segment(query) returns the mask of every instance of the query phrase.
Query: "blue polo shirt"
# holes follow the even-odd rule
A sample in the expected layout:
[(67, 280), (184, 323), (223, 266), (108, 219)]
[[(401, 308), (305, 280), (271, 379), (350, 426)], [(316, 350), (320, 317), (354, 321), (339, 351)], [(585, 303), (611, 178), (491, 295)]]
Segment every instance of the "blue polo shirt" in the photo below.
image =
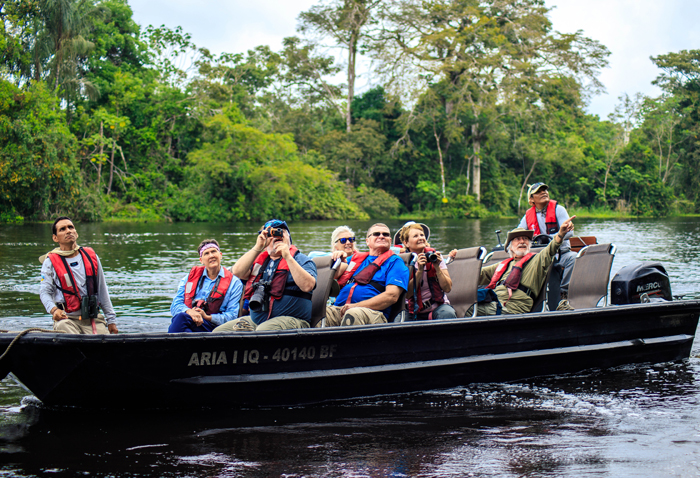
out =
[[(403, 260), (397, 255), (393, 255), (387, 259), (381, 267), (375, 274), (372, 280), (385, 285), (395, 285), (406, 291), (408, 287), (409, 275), (409, 271)], [(357, 284), (354, 290), (352, 298), (352, 303), (357, 303), (376, 296), (382, 293), (370, 284), (364, 285)], [(347, 285), (341, 289), (335, 302), (334, 306), (341, 306), (345, 305), (350, 290), (354, 283)], [(359, 266), (353, 277), (375, 260), (379, 256), (368, 256)], [(382, 311), (387, 319), (392, 308), (389, 307)], [(350, 262), (351, 258), (347, 260)]]

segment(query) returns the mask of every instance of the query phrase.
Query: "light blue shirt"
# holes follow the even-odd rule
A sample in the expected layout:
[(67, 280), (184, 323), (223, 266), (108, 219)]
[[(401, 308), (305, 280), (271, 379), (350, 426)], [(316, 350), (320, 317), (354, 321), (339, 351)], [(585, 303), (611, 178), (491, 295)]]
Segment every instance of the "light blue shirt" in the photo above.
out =
[[(240, 301), (243, 291), (243, 286), (240, 280), (234, 275), (224, 298), (220, 308), (219, 313), (211, 314), (212, 319), (211, 322), (217, 326), (234, 319), (238, 318), (239, 306)], [(187, 281), (189, 275), (186, 275), (180, 282), (177, 293), (173, 300), (170, 310), (172, 317), (177, 314), (186, 312), (188, 309), (184, 302), (185, 289)], [(203, 273), (202, 285), (195, 295), (194, 300), (205, 300), (209, 295), (216, 280), (210, 280), (205, 270)], [(219, 271), (218, 277), (224, 278), (224, 267), (222, 266)]]

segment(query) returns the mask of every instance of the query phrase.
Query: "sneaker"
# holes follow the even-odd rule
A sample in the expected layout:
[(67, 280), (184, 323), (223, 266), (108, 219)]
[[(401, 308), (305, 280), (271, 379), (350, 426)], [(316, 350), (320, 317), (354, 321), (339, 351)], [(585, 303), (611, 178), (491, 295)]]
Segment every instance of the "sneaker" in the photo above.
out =
[(575, 310), (570, 304), (568, 300), (564, 299), (559, 302), (557, 307), (556, 310), (559, 311)]

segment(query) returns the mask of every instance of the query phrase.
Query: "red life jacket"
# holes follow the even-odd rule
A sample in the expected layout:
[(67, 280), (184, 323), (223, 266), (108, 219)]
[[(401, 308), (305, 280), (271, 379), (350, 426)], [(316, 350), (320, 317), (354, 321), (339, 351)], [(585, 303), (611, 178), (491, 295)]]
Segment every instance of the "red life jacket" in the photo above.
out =
[[(63, 294), (66, 304), (66, 312), (70, 313), (81, 310), (81, 296), (66, 257), (53, 253), (49, 253), (48, 256), (53, 266), (60, 283), (59, 289)], [(93, 249), (89, 247), (81, 247), (78, 251), (82, 258), (85, 269), (86, 281), (86, 287), (88, 296), (94, 296), (98, 295), (98, 259)]]
[[(349, 292), (345, 304), (351, 304), (352, 295), (357, 284), (364, 285), (370, 284), (381, 293), (385, 291), (385, 285), (377, 281), (371, 280), (387, 259), (395, 254), (390, 248), (389, 250), (377, 257), (374, 261), (370, 263), (361, 270), (358, 271), (353, 275), (350, 270), (351, 279), (345, 281), (345, 285), (353, 283), (352, 287)], [(369, 252), (360, 252), (352, 255), (351, 263), (360, 264), (369, 256)], [(346, 271), (343, 275), (347, 274), (350, 271)], [(341, 280), (344, 278), (341, 275)]]
[[(428, 283), (431, 294), (431, 303), (443, 304), (445, 296), (444, 292), (440, 286), (437, 277), (437, 268), (433, 263), (427, 262), (424, 267), (424, 272), (427, 276)], [(414, 268), (413, 278), (414, 280), (414, 285), (417, 289), (416, 297), (418, 302), (418, 312), (422, 311), (424, 307), (423, 304), (420, 284), (415, 284), (415, 279), (416, 273)], [(415, 308), (413, 297), (408, 297), (408, 307), (409, 313), (414, 314), (414, 306)], [(423, 252), (434, 252), (437, 250), (430, 248), (425, 248)]]
[[(196, 301), (195, 305), (201, 307), (208, 315), (218, 313), (233, 278), (233, 274), (228, 269), (224, 267), (224, 278), (217, 277), (216, 281), (206, 300), (201, 301)], [(200, 281), (202, 281), (206, 269), (203, 265), (192, 267), (189, 273), (185, 288), (184, 303), (189, 308), (193, 308), (194, 299), (200, 287)]]
[[(512, 290), (518, 289), (528, 294), (534, 301), (535, 297), (532, 297), (532, 291), (520, 285), (521, 273), (526, 265), (536, 254), (531, 252), (527, 254), (517, 262), (513, 269), (505, 281), (506, 283), (506, 287)], [(495, 289), (499, 283), (501, 278), (507, 269), (510, 262), (514, 260), (513, 257), (506, 259), (499, 264), (487, 288), (490, 289)], [(517, 267), (520, 272), (515, 277), (513, 273), (516, 269)], [(514, 276), (512, 280), (510, 276)]]
[(548, 235), (555, 234), (559, 231), (560, 226), (556, 216), (556, 211), (557, 201), (550, 200), (547, 206), (545, 217), (545, 222), (546, 232), (541, 232), (537, 218), (537, 211), (534, 206), (526, 211), (526, 224), (528, 229), (533, 230), (535, 235), (546, 234)]
[[(285, 295), (289, 295), (304, 299), (311, 300), (313, 294), (297, 290), (287, 289), (287, 279), (289, 272), (289, 267), (285, 259), (281, 258), (276, 270), (271, 281), (269, 311), (268, 317), (270, 317), (273, 309), (274, 301), (281, 299)], [(270, 260), (270, 257), (267, 251), (263, 251), (256, 259), (253, 265), (253, 273), (255, 277), (248, 280), (245, 286), (244, 299), (250, 299), (254, 293), (255, 287), (261, 280)], [(294, 258), (299, 252), (295, 246), (291, 245), (290, 252)]]

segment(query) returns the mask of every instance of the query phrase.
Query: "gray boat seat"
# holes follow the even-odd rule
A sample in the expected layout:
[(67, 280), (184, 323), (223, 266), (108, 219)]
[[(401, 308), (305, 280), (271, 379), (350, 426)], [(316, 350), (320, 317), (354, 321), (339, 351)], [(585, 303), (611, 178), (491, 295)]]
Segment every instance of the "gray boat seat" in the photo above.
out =
[[(451, 306), (455, 309), (456, 317), (465, 317), (467, 310), (477, 302), (477, 293), (482, 263), (486, 254), (486, 249), (483, 247), (473, 247), (469, 248), (459, 249), (454, 259), (447, 266), (450, 277), (452, 281), (452, 288), (448, 295)], [(476, 308), (474, 308), (474, 316), (476, 313)]]
[(539, 292), (536, 298), (533, 302), (533, 305), (530, 312), (543, 312), (547, 310), (548, 284), (549, 284), (553, 268), (553, 263), (551, 263), (548, 269), (546, 277), (544, 283)]
[(333, 264), (331, 255), (316, 257), (312, 259), (316, 266), (317, 271), (316, 286), (312, 293), (312, 300), (311, 327), (315, 327), (316, 324), (324, 319), (326, 314), (326, 307), (330, 293), (332, 284), (334, 280), (335, 273), (340, 264), (340, 259)]
[[(404, 322), (406, 319), (407, 310), (406, 305), (406, 291), (403, 291), (395, 304), (393, 305), (389, 315), (388, 322)], [(413, 274), (413, 266), (411, 261), (413, 254), (409, 252), (410, 253), (404, 253), (398, 254), (409, 269), (409, 279)]]
[(569, 304), (575, 309), (593, 308), (597, 306), (601, 299), (604, 299), (603, 305), (607, 305), (608, 286), (611, 268), (616, 251), (616, 245), (608, 243), (602, 244), (590, 245), (580, 250), (575, 261), (569, 286), (568, 296)]

